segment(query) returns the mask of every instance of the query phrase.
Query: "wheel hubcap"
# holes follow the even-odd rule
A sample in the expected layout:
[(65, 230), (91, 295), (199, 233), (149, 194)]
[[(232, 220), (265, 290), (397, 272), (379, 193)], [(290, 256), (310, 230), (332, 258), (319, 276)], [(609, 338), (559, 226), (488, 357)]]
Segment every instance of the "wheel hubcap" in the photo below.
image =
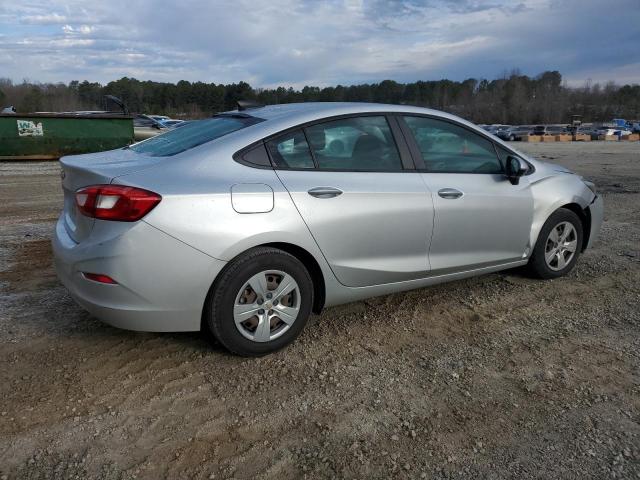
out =
[(262, 343), (274, 340), (284, 334), (297, 319), (300, 308), (300, 294), (299, 287), (294, 278), (284, 272), (276, 270), (261, 271), (249, 279), (237, 294), (234, 306), (234, 322), (239, 332), (249, 340)]
[(548, 267), (554, 271), (559, 271), (565, 268), (572, 260), (577, 250), (577, 233), (575, 227), (569, 222), (561, 222), (552, 229), (547, 239), (545, 247), (545, 260)]

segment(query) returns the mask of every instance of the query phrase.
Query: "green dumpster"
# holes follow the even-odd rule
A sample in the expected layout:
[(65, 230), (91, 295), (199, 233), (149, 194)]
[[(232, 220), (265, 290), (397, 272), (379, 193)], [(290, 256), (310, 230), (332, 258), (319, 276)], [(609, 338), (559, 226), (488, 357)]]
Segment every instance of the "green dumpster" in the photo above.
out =
[(16, 160), (57, 159), (65, 155), (96, 152), (119, 148), (131, 144), (134, 138), (133, 117), (116, 114), (67, 114), (43, 113), (41, 114), (0, 114), (0, 160)]

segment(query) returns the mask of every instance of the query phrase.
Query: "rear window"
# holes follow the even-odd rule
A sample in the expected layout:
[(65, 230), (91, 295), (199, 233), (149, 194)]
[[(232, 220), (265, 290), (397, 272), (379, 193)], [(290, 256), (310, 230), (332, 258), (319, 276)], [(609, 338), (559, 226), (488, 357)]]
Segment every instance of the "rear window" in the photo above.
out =
[(256, 117), (248, 116), (221, 115), (212, 118), (193, 122), (131, 146), (131, 150), (151, 156), (172, 156), (216, 139), (233, 132), (264, 121), (265, 120)]

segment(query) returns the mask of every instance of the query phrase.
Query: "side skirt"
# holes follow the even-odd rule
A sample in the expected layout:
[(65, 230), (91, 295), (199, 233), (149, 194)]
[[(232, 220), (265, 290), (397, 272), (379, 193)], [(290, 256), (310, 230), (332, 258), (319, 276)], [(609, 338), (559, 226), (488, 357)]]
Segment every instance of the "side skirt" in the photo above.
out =
[(416, 289), (495, 272), (525, 265), (530, 259), (526, 258), (521, 260), (496, 265), (449, 273), (438, 274), (422, 279), (371, 286), (363, 287), (345, 287), (337, 284), (327, 285), (327, 291), (325, 307), (338, 305), (368, 298)]

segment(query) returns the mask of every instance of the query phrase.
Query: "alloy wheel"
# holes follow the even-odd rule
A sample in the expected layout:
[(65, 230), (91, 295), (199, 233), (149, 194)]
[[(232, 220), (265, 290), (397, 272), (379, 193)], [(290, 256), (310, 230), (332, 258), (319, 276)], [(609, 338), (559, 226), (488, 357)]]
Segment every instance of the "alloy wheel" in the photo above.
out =
[(578, 237), (576, 229), (570, 222), (564, 221), (555, 226), (550, 232), (545, 245), (545, 260), (548, 267), (554, 271), (559, 271), (564, 269), (572, 260), (578, 248), (577, 241)]

